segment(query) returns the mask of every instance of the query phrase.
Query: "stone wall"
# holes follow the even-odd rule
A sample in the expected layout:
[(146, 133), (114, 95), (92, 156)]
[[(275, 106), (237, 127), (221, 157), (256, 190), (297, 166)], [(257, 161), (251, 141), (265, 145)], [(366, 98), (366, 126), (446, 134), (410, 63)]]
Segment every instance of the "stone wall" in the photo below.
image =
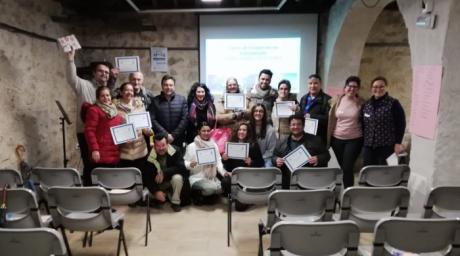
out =
[(375, 76), (383, 76), (387, 78), (388, 82), (388, 90), (389, 94), (399, 99), (406, 113), (406, 118), (408, 122), (410, 118), (410, 111), (412, 74), (410, 50), (408, 43), (408, 33), (401, 13), (397, 10), (389, 10), (385, 9), (378, 17), (368, 36), (361, 61), (359, 75), (362, 80), (362, 87), (360, 94), (367, 99), (371, 96), (370, 83)]
[[(17, 162), (13, 151), (17, 144), (24, 144), (27, 149), (28, 161), (35, 166), (50, 166), (57, 167), (62, 166), (62, 139), (59, 122), (59, 111), (53, 101), (60, 100), (71, 116), (75, 116), (75, 99), (72, 91), (65, 81), (64, 56), (53, 39), (68, 33), (65, 27), (51, 22), (50, 15), (60, 13), (61, 9), (58, 3), (50, 0), (37, 2), (28, 1), (5, 0), (0, 2), (2, 13), (0, 17), (0, 81), (2, 109), (0, 113), (0, 168), (17, 168)], [(68, 155), (71, 159), (71, 166), (78, 166), (78, 161), (76, 148), (75, 127), (70, 125), (67, 130), (67, 145)]]
[[(119, 30), (116, 25), (96, 23), (90, 27), (85, 27), (75, 28), (74, 32), (80, 40), (83, 46), (91, 46), (91, 49), (82, 50), (77, 56), (78, 64), (83, 66), (87, 65), (92, 61), (104, 59), (113, 63), (114, 57), (121, 56), (139, 56), (140, 58), (142, 71), (145, 77), (145, 86), (150, 89), (156, 94), (160, 92), (161, 88), (160, 82), (162, 76), (167, 73), (150, 72), (150, 47), (168, 47), (168, 52), (169, 74), (173, 75), (176, 79), (176, 88), (177, 92), (185, 95), (193, 82), (198, 81), (199, 77), (198, 36), (198, 18), (193, 14), (156, 14), (143, 17), (144, 22), (156, 26), (156, 31), (148, 30), (137, 32)], [(126, 80), (127, 76), (122, 74), (119, 79), (120, 82)]]

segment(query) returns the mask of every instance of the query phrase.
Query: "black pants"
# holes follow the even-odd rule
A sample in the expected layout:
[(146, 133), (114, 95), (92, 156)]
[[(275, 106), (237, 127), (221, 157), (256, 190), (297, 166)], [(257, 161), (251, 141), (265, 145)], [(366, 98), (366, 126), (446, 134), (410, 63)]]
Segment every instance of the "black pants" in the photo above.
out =
[(386, 159), (394, 152), (394, 146), (385, 146), (373, 148), (372, 147), (364, 146), (363, 149), (363, 166), (374, 165), (387, 165)]
[(363, 138), (362, 137), (354, 139), (346, 140), (339, 139), (332, 136), (331, 141), (331, 146), (337, 158), (337, 160), (343, 172), (343, 183), (345, 188), (349, 187), (354, 185), (354, 165), (361, 151), (362, 146), (363, 142)]
[(92, 164), (90, 158), (90, 154), (88, 145), (86, 141), (84, 133), (77, 133), (77, 138), (80, 150), (82, 162), (83, 164), (83, 182), (84, 186), (90, 186), (91, 184), (91, 176)]

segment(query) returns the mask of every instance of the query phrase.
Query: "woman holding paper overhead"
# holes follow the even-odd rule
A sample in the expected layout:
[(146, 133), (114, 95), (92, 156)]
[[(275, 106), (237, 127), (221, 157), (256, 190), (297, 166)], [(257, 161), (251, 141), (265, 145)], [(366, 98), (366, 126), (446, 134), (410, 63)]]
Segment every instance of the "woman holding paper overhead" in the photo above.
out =
[(211, 127), (208, 123), (204, 122), (198, 125), (197, 130), (198, 134), (195, 138), (193, 143), (189, 144), (186, 148), (186, 152), (184, 156), (184, 162), (186, 167), (190, 172), (189, 179), (192, 191), (192, 198), (195, 203), (199, 205), (207, 201), (207, 202), (214, 201), (216, 195), (222, 193), (222, 188), (221, 183), (217, 177), (218, 173), (223, 177), (232, 175), (224, 169), (217, 144), (212, 140), (210, 138)]
[(344, 93), (332, 99), (331, 104), (331, 109), (329, 113), (328, 132), (328, 143), (332, 148), (339, 164), (343, 172), (343, 183), (345, 188), (349, 187), (354, 185), (354, 176), (353, 171), (355, 162), (359, 155), (360, 154), (363, 142), (363, 137), (361, 119), (361, 110), (364, 100), (358, 94), (361, 81), (359, 77), (355, 76), (351, 76), (346, 79), (344, 89)]
[(280, 116), (277, 112), (277, 104), (283, 102), (291, 102), (290, 109), (294, 112), (298, 111), (299, 107), (296, 94), (291, 94), (290, 92), (291, 88), (291, 84), (289, 80), (281, 80), (278, 84), (278, 97), (275, 102), (272, 112), (272, 119), (273, 125), (275, 129), (277, 138), (282, 139), (290, 135), (288, 116)]
[(380, 76), (373, 79), (371, 83), (372, 97), (364, 103), (362, 113), (364, 138), (363, 157), (363, 165), (387, 165), (386, 160), (392, 153), (399, 154), (402, 150), (401, 142), (403, 138), (406, 125), (404, 110), (398, 100), (388, 95), (386, 89), (388, 84), (386, 78)]
[[(135, 167), (139, 169), (144, 173), (146, 157), (148, 152), (146, 141), (143, 135), (149, 136), (154, 134), (150, 128), (142, 128), (136, 130), (137, 134), (137, 139), (133, 141), (125, 143), (119, 145), (120, 155), (120, 167)], [(145, 113), (146, 111), (143, 103), (140, 98), (134, 98), (134, 86), (128, 82), (122, 84), (120, 87), (121, 99), (113, 101), (118, 111), (123, 118), (125, 123), (128, 123), (128, 115), (135, 113)]]
[(214, 128), (216, 121), (216, 109), (213, 102), (213, 97), (210, 92), (210, 91), (206, 85), (202, 83), (195, 82), (192, 86), (188, 95), (188, 122), (186, 138), (186, 142), (189, 143), (193, 142), (194, 139), (197, 134), (197, 127), (199, 123), (205, 122), (209, 123)]
[[(93, 168), (98, 167), (115, 167), (120, 161), (118, 146), (114, 144), (110, 128), (114, 126), (121, 125), (123, 122), (123, 118), (118, 113), (116, 106), (112, 103), (111, 98), (110, 89), (105, 86), (97, 87), (96, 94), (96, 103), (87, 110), (85, 121), (85, 135), (91, 155), (91, 160), (94, 165)], [(83, 177), (90, 180), (90, 177)]]
[(250, 122), (252, 130), (252, 134), (254, 134), (258, 144), (263, 156), (264, 162), (264, 167), (272, 167), (272, 163), (271, 159), (276, 145), (276, 135), (275, 130), (272, 125), (268, 124), (267, 112), (265, 107), (262, 103), (258, 103), (251, 108), (250, 118)]

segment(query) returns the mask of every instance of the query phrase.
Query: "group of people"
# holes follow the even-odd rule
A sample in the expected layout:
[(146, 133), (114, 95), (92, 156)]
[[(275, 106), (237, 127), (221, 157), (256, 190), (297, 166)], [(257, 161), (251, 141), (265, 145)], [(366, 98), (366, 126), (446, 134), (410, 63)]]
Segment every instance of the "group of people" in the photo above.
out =
[[(77, 135), (84, 165), (83, 179), (86, 185), (90, 185), (90, 171), (96, 167), (136, 167), (141, 170), (144, 184), (160, 203), (170, 199), (172, 210), (181, 211), (181, 205), (188, 204), (191, 198), (196, 204), (212, 202), (221, 194), (230, 193), (231, 171), (238, 167), (279, 167), (283, 172), (282, 187), (288, 190), (291, 173), (283, 158), (302, 144), (311, 156), (305, 166), (326, 167), (330, 158), (328, 147), (332, 148), (344, 173), (344, 187), (353, 186), (353, 167), (362, 149), (364, 165), (384, 164), (387, 157), (402, 150), (401, 143), (405, 129), (405, 114), (400, 102), (386, 93), (387, 83), (385, 77), (376, 77), (371, 83), (372, 97), (366, 101), (358, 95), (361, 84), (359, 77), (351, 76), (345, 81), (343, 93), (332, 98), (321, 90), (321, 77), (315, 74), (308, 77), (308, 92), (298, 102), (296, 95), (291, 92), (291, 83), (287, 80), (279, 81), (277, 90), (271, 86), (272, 71), (265, 69), (260, 71), (257, 83), (243, 93), (236, 78), (226, 79), (225, 94), (245, 93), (247, 106), (243, 109), (226, 109), (224, 96), (215, 99), (207, 86), (197, 82), (192, 85), (187, 98), (175, 93), (175, 78), (169, 75), (162, 76), (160, 94), (155, 96), (143, 86), (143, 74), (139, 72), (130, 73), (128, 82), (121, 84), (117, 95), (113, 95), (114, 89), (107, 86), (110, 72), (108, 64), (100, 63), (94, 66), (92, 81), (77, 77), (73, 50), (68, 55), (68, 81), (77, 94), (78, 111), (81, 117), (77, 122)], [(138, 129), (137, 140), (117, 145), (113, 142), (110, 127), (126, 123), (129, 112), (150, 112), (152, 129)], [(211, 137), (215, 129), (227, 129), (232, 132), (228, 142), (249, 143), (248, 157), (244, 159), (231, 159)], [(198, 165), (196, 150), (213, 147), (218, 153), (214, 164)], [(292, 101), (290, 108), (294, 114), (289, 117), (278, 117), (275, 110), (275, 102)], [(305, 118), (318, 119), (317, 134), (305, 133)], [(237, 209), (244, 209), (245, 205), (237, 203)]]

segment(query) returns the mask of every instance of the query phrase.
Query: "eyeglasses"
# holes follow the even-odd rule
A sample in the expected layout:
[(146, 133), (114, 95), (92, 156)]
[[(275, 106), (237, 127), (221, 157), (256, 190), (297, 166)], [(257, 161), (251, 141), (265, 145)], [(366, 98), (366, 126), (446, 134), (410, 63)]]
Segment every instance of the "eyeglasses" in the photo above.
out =
[(380, 89), (385, 88), (385, 86), (372, 86), (372, 89)]
[(360, 87), (356, 85), (347, 85), (348, 88), (353, 89), (357, 89)]

